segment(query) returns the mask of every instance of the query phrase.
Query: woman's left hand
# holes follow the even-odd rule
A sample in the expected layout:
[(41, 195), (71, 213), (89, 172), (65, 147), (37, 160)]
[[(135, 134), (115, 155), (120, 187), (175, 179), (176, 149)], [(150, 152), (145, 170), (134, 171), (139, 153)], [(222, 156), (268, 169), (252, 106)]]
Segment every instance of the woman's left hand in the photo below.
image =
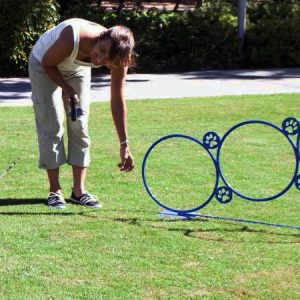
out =
[(120, 155), (121, 161), (118, 165), (120, 171), (130, 172), (131, 171), (134, 169), (134, 159), (129, 149), (129, 146), (126, 144), (120, 146)]

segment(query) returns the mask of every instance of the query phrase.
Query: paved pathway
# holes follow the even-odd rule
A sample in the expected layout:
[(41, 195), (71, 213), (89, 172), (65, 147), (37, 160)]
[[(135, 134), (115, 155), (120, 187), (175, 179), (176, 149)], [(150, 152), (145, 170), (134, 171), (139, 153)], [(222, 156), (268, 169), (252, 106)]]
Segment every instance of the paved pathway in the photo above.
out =
[[(125, 94), (127, 99), (146, 99), (171, 98), (214, 96), (227, 95), (258, 94), (293, 93), (300, 93), (300, 68), (294, 68), (292, 69), (249, 70), (219, 71), (209, 71), (191, 72), (168, 74), (129, 74), (127, 77)], [(0, 106), (31, 105), (30, 95), (31, 91), (29, 78), (11, 78), (9, 79), (0, 79)], [(93, 77), (92, 82), (92, 97), (93, 101), (107, 101), (109, 97), (110, 80), (108, 75), (104, 76)]]

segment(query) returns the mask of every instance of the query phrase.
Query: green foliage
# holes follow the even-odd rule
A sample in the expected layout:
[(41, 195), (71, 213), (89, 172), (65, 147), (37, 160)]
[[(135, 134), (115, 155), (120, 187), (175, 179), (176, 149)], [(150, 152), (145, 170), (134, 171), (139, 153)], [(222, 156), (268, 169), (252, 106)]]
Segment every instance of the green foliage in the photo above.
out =
[(133, 31), (136, 42), (136, 46), (138, 70), (152, 72), (194, 70), (213, 68), (223, 68), (234, 67), (236, 64), (235, 58), (236, 46), (236, 17), (230, 5), (223, 1), (218, 1), (210, 2), (206, 1), (199, 10), (181, 12), (161, 11), (156, 9), (144, 10), (137, 9), (133, 10), (111, 11), (106, 11), (95, 6), (91, 6), (90, 10), (79, 9), (81, 4), (74, 5), (65, 16), (66, 18), (75, 16), (88, 19), (108, 27), (118, 24), (122, 24), (128, 26)]
[(268, 1), (252, 2), (248, 10), (248, 26), (245, 44), (245, 64), (249, 66), (258, 67), (293, 67), (300, 66), (300, 58), (299, 54), (300, 48), (300, 0), (279, 1), (269, 0)]
[[(176, 12), (154, 9), (147, 10), (143, 9), (123, 10), (119, 12), (115, 10), (106, 10), (100, 7), (95, 0), (79, 0), (69, 1), (47, 0), (28, 0), (20, 2), (0, 0), (2, 21), (4, 20), (0, 32), (0, 76), (6, 76), (27, 75), (27, 63), (29, 53), (33, 45), (41, 34), (60, 20), (76, 17), (84, 18), (101, 24), (107, 28), (121, 23), (132, 29), (136, 42), (137, 72), (167, 72), (186, 71), (206, 69), (223, 69), (245, 67), (293, 67), (300, 66), (300, 0), (265, 0), (259, 1), (249, 0), (247, 12), (247, 28), (243, 59), (237, 56), (237, 2), (232, 0), (203, 0), (200, 8), (192, 11), (182, 11)], [(57, 12), (61, 4), (60, 16)]]
[(1, 23), (0, 38), (0, 76), (13, 76), (26, 74), (27, 70), (27, 66), (28, 56), (33, 45), (40, 35), (54, 25), (59, 20), (59, 16), (57, 12), (57, 3), (53, 0), (42, 0), (34, 1), (30, 0), (22, 1), (7, 1), (1, 0), (0, 3), (1, 8), (0, 15), (1, 19), (6, 21)]
[[(78, 1), (74, 1), (75, 5), (70, 8), (65, 17), (77, 16), (89, 19), (108, 27), (121, 23), (128, 26), (133, 30), (137, 44), (136, 51), (138, 55), (137, 59), (139, 71), (182, 71), (219, 68), (219, 69), (241, 67), (294, 67), (300, 65), (300, 58), (298, 54), (300, 49), (300, 0), (265, 0), (259, 1), (249, 0), (247, 14), (247, 30), (243, 60), (237, 56), (237, 42), (236, 38), (237, 24), (237, 1), (227, 0), (204, 0), (201, 7), (195, 11), (178, 12), (160, 11), (155, 9), (145, 10), (136, 10), (128, 11), (124, 10), (119, 13), (115, 11), (106, 11), (94, 5), (87, 10), (87, 6)], [(94, 2), (91, 0), (85, 0), (85, 2)]]
[(61, 18), (64, 19), (75, 17), (79, 17), (87, 19), (91, 19), (96, 14), (100, 11), (105, 11), (105, 9), (101, 8), (98, 4), (99, 1), (91, 0), (56, 0), (59, 4), (61, 9), (60, 10)]

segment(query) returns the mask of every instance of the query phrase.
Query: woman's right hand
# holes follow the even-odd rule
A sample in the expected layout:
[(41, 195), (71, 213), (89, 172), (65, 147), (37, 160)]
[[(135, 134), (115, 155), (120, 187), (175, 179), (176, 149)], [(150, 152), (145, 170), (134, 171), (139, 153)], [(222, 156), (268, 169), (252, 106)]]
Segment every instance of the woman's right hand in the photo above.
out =
[(75, 100), (77, 104), (78, 103), (78, 99), (76, 91), (71, 87), (71, 86), (67, 85), (62, 89), (62, 98), (64, 102), (65, 105), (70, 105), (71, 98), (72, 96)]

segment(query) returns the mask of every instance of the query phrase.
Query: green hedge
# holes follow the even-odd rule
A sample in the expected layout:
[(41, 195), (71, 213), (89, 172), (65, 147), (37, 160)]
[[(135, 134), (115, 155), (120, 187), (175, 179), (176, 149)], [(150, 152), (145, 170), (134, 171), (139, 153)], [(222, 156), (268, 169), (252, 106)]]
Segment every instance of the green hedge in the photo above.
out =
[(183, 71), (204, 69), (223, 68), (231, 68), (237, 66), (236, 53), (237, 44), (236, 37), (236, 29), (237, 19), (231, 5), (223, 1), (206, 1), (200, 10), (181, 12), (160, 11), (156, 9), (144, 10), (123, 10), (119, 13), (115, 11), (107, 11), (94, 7), (88, 10), (86, 5), (81, 2), (71, 8), (65, 18), (77, 16), (76, 17), (85, 18), (109, 27), (119, 24), (125, 25), (132, 29), (136, 42), (136, 47), (138, 71), (143, 72)]
[(30, 50), (35, 42), (42, 33), (59, 21), (59, 15), (57, 11), (58, 7), (56, 1), (52, 0), (25, 0), (21, 1), (5, 0), (0, 0), (0, 18), (1, 22), (0, 37), (0, 76), (3, 77), (27, 75), (27, 63)]
[[(0, 32), (0, 76), (10, 76), (27, 75), (27, 61), (30, 50), (37, 38), (46, 30), (60, 21), (72, 17), (81, 17), (101, 24), (108, 27), (118, 24), (123, 24), (131, 28), (136, 39), (137, 65), (137, 72), (168, 72), (210, 69), (223, 69), (247, 67), (300, 67), (300, 0), (248, 0), (248, 7), (247, 30), (243, 60), (237, 56), (237, 12), (236, 1), (222, 0), (204, 0), (201, 8), (197, 10), (181, 12), (160, 11), (156, 9), (123, 11), (119, 13), (115, 11), (106, 11), (98, 7), (93, 0), (79, 0), (67, 1), (73, 5), (64, 7), (63, 11), (59, 9), (58, 1), (52, 0), (25, 0), (21, 2), (9, 0), (0, 0), (2, 26)], [(63, 16), (59, 16), (58, 11), (63, 12)]]
[(236, 38), (237, 24), (237, 0), (203, 0), (203, 5), (198, 11), (173, 13), (173, 12), (160, 12), (155, 10), (123, 12), (119, 15), (115, 12), (105, 12), (93, 5), (88, 9), (93, 0), (73, 0), (73, 6), (66, 11), (65, 17), (77, 16), (90, 19), (108, 26), (120, 23), (127, 25), (133, 29), (137, 42), (138, 63), (140, 71), (181, 71), (209, 69), (276, 67), (300, 67), (300, 0), (248, 0), (247, 17), (247, 28), (243, 58), (237, 56), (237, 42)]
[(266, 0), (259, 2), (250, 2), (250, 6), (248, 10), (248, 18), (247, 33), (245, 43), (245, 52), (244, 65), (252, 67), (300, 67), (300, 0)]

